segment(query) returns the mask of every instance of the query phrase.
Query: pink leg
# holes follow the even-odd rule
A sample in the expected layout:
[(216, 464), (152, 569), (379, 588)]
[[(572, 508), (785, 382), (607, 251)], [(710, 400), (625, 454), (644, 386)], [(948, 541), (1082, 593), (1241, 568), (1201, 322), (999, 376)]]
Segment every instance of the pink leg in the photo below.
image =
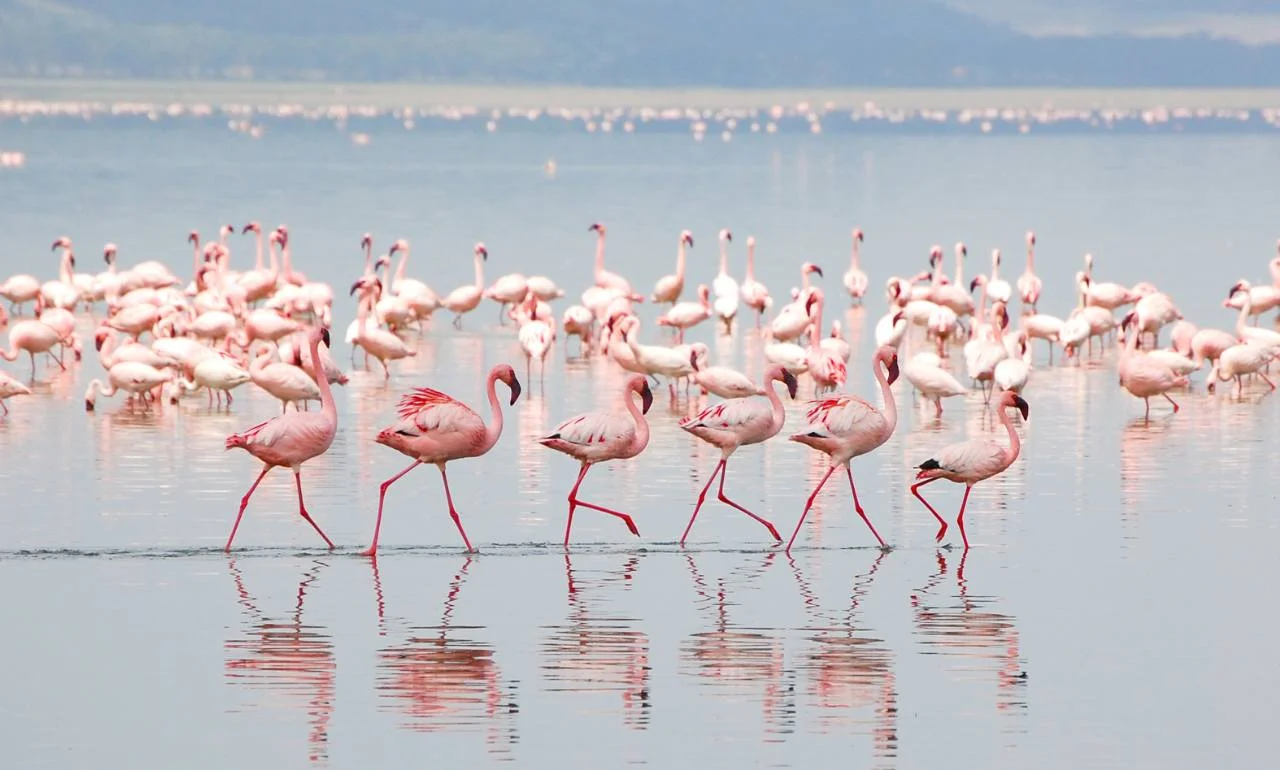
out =
[(1259, 376), (1267, 383), (1271, 391), (1275, 391), (1277, 389), (1275, 384), (1262, 372), (1258, 372)]
[(963, 519), (964, 513), (970, 493), (972, 489), (972, 485), (966, 485), (965, 492), (957, 521), (958, 526), (961, 532), (965, 550), (969, 550), (969, 545), (965, 531), (964, 523)]
[(323, 532), (305, 509), (301, 482), (300, 471), (295, 470), (295, 478), (298, 494), (300, 510), (301, 516), (310, 524), (326, 543), (331, 551), (334, 547), (332, 542)]
[(1163, 394), (1165, 399), (1169, 401), (1173, 408), (1173, 411), (1175, 414), (1179, 412), (1179, 405), (1171, 397), (1166, 394)]
[(579, 506), (612, 515), (619, 518), (625, 523), (632, 534), (639, 536), (638, 530), (632, 518), (627, 514), (595, 504), (578, 500), (576, 494), (589, 469), (590, 464), (584, 464), (577, 481), (569, 495), (570, 511), (569, 525), (566, 530), (565, 546), (568, 547), (569, 533), (572, 522), (572, 514), (575, 507)]
[(380, 527), (382, 518), (385, 496), (390, 486), (419, 465), (421, 461), (416, 461), (402, 471), (384, 482), (380, 485), (378, 510), (372, 542), (369, 548), (361, 553), (365, 556), (376, 557), (376, 553), (380, 532)]
[(766, 527), (776, 542), (781, 542), (781, 538), (776, 529), (770, 522), (746, 509), (746, 508), (727, 498), (724, 492), (725, 476), (727, 472), (727, 459), (721, 461), (721, 465), (720, 482), (718, 492), (718, 499), (722, 502), (740, 511), (756, 521)]
[(936, 536), (936, 541), (940, 542), (945, 535), (948, 528), (948, 524), (938, 513), (933, 507), (919, 492), (919, 488), (939, 479), (935, 477), (926, 480), (911, 486), (911, 493), (916, 496), (935, 517), (940, 524), (940, 528)]
[(851, 489), (856, 511), (866, 524), (879, 543), (880, 547), (883, 549), (887, 547), (885, 543), (876, 530), (865, 513), (859, 502), (850, 466), (847, 464), (845, 466)]
[(711, 485), (725, 467), (725, 459), (722, 459), (716, 466), (699, 496), (690, 520), (680, 540), (680, 545), (683, 546), (690, 532)]
[(789, 555), (792, 546), (809, 511), (821, 490), (836, 468), (833, 464), (822, 478), (818, 485), (808, 499), (799, 521), (787, 546), (785, 552)]
[(252, 495), (270, 470), (272, 466), (266, 465), (242, 499), (234, 525), (224, 549), (225, 552), (229, 552), (244, 513)]
[(466, 546), (468, 554), (476, 551), (471, 544), (461, 524), (460, 517), (453, 504), (444, 463), (439, 466), (441, 473), (450, 514)]

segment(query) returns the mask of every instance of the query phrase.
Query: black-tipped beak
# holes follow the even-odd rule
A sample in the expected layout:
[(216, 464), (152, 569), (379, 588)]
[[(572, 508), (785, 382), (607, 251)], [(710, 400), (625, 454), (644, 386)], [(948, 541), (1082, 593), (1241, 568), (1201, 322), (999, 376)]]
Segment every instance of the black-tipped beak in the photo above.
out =
[(782, 378), (791, 399), (795, 399), (797, 394), (798, 386), (798, 382), (795, 376), (787, 369), (783, 369)]
[(1233, 297), (1237, 292), (1242, 290), (1241, 284), (1237, 283), (1230, 287), (1228, 294), (1228, 298)]
[(1021, 396), (1015, 395), (1014, 398), (1014, 404), (1019, 410), (1024, 420), (1027, 420), (1029, 416), (1029, 404)]
[(597, 223), (593, 223), (593, 224), (589, 226), (588, 231), (591, 232), (599, 232), (603, 229), (601, 224)]
[(691, 249), (694, 245), (694, 238), (690, 235), (686, 235), (683, 240)]
[(105, 263), (109, 265), (112, 260), (112, 252), (104, 252), (103, 257)]
[(887, 371), (887, 384), (892, 385), (898, 378), (900, 373), (897, 355), (892, 358), (888, 361)]
[(519, 398), (522, 392), (522, 387), (518, 379), (513, 375), (509, 384), (511, 393), (509, 405), (514, 405)]
[(95, 350), (100, 352), (105, 341), (105, 336), (96, 336), (95, 339)]
[(59, 248), (61, 244), (61, 240), (58, 240), (53, 243), (51, 247), (51, 251), (55, 251)]
[(68, 255), (68, 260), (70, 267), (74, 268), (76, 264), (76, 260), (75, 259), (74, 254)]
[(647, 381), (647, 379), (643, 384), (640, 392), (641, 398), (642, 414), (647, 414), (653, 402), (653, 394)]
[(328, 327), (321, 327), (321, 338), (323, 342), (326, 347), (331, 347), (331, 338), (330, 331)]
[(982, 279), (976, 278), (971, 281), (969, 285), (969, 289), (970, 293), (974, 292)]
[(732, 234), (730, 232), (726, 232), (725, 237), (726, 241), (731, 242), (732, 242), (733, 238)]
[(351, 287), (349, 292), (349, 296), (353, 296), (357, 290), (361, 288), (364, 282), (362, 281), (356, 281)]
[(696, 350), (690, 352), (690, 361), (691, 365), (696, 372), (699, 368), (697, 358), (698, 358)]
[(896, 324), (901, 321), (905, 320), (905, 313), (900, 311), (896, 313), (893, 319), (893, 324), (897, 325)]
[(821, 277), (825, 277), (822, 268), (816, 265), (812, 265), (811, 270), (817, 274)]
[(189, 234), (187, 239), (188, 243), (198, 244), (199, 240), (198, 234), (194, 232)]
[(252, 225), (245, 225), (241, 230), (241, 234), (247, 233), (251, 231), (252, 229)]

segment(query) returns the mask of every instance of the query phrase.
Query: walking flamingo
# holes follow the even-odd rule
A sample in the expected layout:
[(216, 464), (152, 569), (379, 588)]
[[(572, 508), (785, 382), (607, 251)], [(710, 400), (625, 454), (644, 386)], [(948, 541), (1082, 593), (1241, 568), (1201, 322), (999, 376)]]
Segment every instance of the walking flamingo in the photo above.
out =
[(897, 350), (888, 345), (879, 347), (872, 360), (873, 371), (885, 404), (883, 412), (857, 396), (842, 394), (810, 402), (807, 414), (807, 425), (789, 439), (827, 454), (830, 459), (830, 467), (809, 498), (786, 549), (789, 553), (809, 511), (826, 482), (838, 467), (843, 467), (848, 477), (856, 510), (882, 548), (886, 547), (859, 502), (850, 465), (853, 458), (869, 453), (884, 444), (893, 434), (897, 421), (896, 403), (891, 388), (899, 373)]
[(486, 389), (492, 417), (488, 427), (475, 410), (443, 393), (429, 388), (417, 388), (402, 397), (398, 406), (399, 421), (379, 432), (374, 441), (415, 459), (409, 466), (380, 485), (378, 511), (372, 542), (363, 555), (376, 557), (385, 497), (390, 486), (419, 465), (426, 463), (435, 464), (440, 470), (450, 515), (461, 535), (468, 552), (475, 550), (467, 537), (452, 499), (446, 471), (448, 461), (485, 455), (496, 444), (503, 429), (503, 417), (495, 388), (496, 382), (501, 381), (510, 389), (510, 405), (514, 405), (521, 394), (521, 386), (511, 366), (501, 363), (491, 368), (486, 381)]
[(460, 329), (463, 314), (474, 310), (479, 304), (484, 287), (483, 270), (483, 262), (488, 258), (488, 251), (483, 243), (476, 243), (473, 249), (474, 267), (475, 275), (474, 284), (463, 286), (453, 290), (440, 301), (440, 305), (455, 313), (453, 324), (455, 328)]
[[(609, 411), (595, 411), (576, 416), (561, 424), (550, 434), (538, 440), (542, 445), (575, 458), (581, 463), (579, 474), (568, 496), (569, 511), (564, 543), (568, 548), (575, 509), (580, 506), (617, 517), (625, 523), (632, 534), (640, 536), (631, 515), (577, 499), (577, 493), (592, 464), (618, 459), (629, 459), (641, 453), (648, 444), (650, 432), (645, 416), (652, 404), (653, 396), (645, 376), (634, 374), (627, 378), (621, 397), (627, 416)], [(641, 403), (638, 408), (632, 394), (639, 394)]]
[(1029, 415), (1029, 405), (1020, 395), (1003, 390), (997, 403), (1000, 419), (1008, 432), (1009, 443), (1008, 447), (989, 439), (976, 439), (949, 445), (932, 458), (915, 467), (919, 470), (916, 476), (917, 482), (911, 486), (911, 493), (920, 500), (941, 524), (935, 539), (940, 543), (948, 528), (948, 524), (919, 492), (920, 488), (939, 479), (965, 484), (965, 491), (957, 520), (966, 552), (969, 548), (963, 517), (972, 487), (979, 482), (997, 475), (1012, 465), (1020, 453), (1020, 440), (1007, 410), (1016, 407), (1025, 421)]
[(1027, 249), (1027, 262), (1025, 272), (1017, 279), (1017, 286), (1023, 306), (1030, 306), (1032, 313), (1037, 312), (1036, 306), (1042, 291), (1043, 281), (1034, 273), (1034, 257), (1036, 241), (1036, 234), (1032, 231), (1028, 231), (1026, 235)]
[(526, 358), (526, 380), (532, 384), (531, 367), (532, 360), (537, 359), (540, 365), (540, 380), (545, 388), (545, 359), (555, 338), (555, 332), (548, 320), (537, 315), (538, 300), (530, 293), (528, 307), (528, 319), (518, 329), (518, 341)]
[(311, 525), (332, 550), (334, 546), (305, 508), (300, 472), (303, 463), (325, 453), (332, 444), (337, 428), (337, 411), (328, 380), (319, 369), (319, 346), (322, 340), (327, 347), (330, 343), (328, 328), (314, 326), (307, 335), (312, 377), (320, 388), (321, 409), (317, 412), (287, 412), (240, 433), (230, 435), (225, 442), (225, 449), (242, 448), (263, 463), (264, 467), (242, 499), (237, 516), (224, 550), (229, 552), (251, 496), (271, 469), (275, 467), (289, 467), (295, 475), (300, 515)]
[(763, 314), (773, 304), (767, 287), (755, 279), (755, 249), (756, 241), (754, 236), (748, 236), (746, 243), (747, 254), (746, 265), (746, 275), (740, 287), (741, 296), (743, 303), (757, 312), (757, 328), (760, 327)]
[(655, 303), (667, 303), (674, 304), (678, 302), (684, 286), (686, 261), (686, 247), (692, 248), (694, 244), (693, 236), (689, 230), (683, 230), (680, 236), (678, 248), (676, 270), (674, 274), (664, 276), (656, 282), (651, 301)]
[(144, 407), (146, 404), (145, 395), (169, 382), (173, 376), (171, 372), (155, 368), (143, 363), (127, 361), (114, 364), (107, 371), (108, 382), (105, 386), (101, 380), (95, 379), (91, 381), (85, 394), (85, 411), (94, 411), (98, 394), (109, 398), (121, 390), (128, 391), (130, 400), (137, 396), (143, 396)]
[(796, 378), (783, 367), (773, 364), (765, 369), (762, 386), (768, 401), (752, 398), (733, 399), (708, 407), (695, 416), (682, 419), (679, 424), (682, 429), (721, 450), (721, 457), (699, 496), (690, 520), (680, 540), (683, 547), (711, 485), (719, 475), (718, 500), (740, 511), (764, 526), (777, 542), (782, 540), (773, 524), (727, 498), (724, 491), (727, 460), (740, 447), (764, 442), (776, 435), (783, 427), (785, 416), (783, 404), (772, 386), (773, 382), (783, 382), (791, 399), (795, 398), (798, 385)]
[(852, 248), (850, 269), (843, 275), (844, 285), (851, 298), (851, 302), (856, 305), (861, 305), (868, 283), (867, 274), (860, 268), (860, 245), (863, 240), (863, 232), (859, 227), (852, 230)]

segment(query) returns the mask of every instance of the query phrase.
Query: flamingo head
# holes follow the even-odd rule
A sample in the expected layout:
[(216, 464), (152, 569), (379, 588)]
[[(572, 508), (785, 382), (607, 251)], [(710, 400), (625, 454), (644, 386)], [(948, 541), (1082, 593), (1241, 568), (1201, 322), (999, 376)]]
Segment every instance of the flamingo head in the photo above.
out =
[(902, 311), (897, 311), (893, 317), (892, 322), (894, 326), (904, 321), (905, 319), (905, 313)]
[(781, 371), (779, 379), (782, 381), (787, 389), (789, 397), (794, 400), (796, 398), (798, 389), (798, 381), (792, 372), (785, 368), (779, 367)]
[(852, 236), (853, 240), (860, 243), (864, 240), (864, 234), (861, 228), (854, 228), (852, 232)]
[(967, 246), (962, 242), (957, 242), (954, 247), (954, 252), (958, 258), (963, 258), (967, 257)]
[(646, 415), (653, 403), (653, 394), (646, 377), (638, 374), (633, 376), (630, 382), (630, 389), (640, 395), (641, 399), (641, 413)]
[(60, 248), (68, 249), (72, 248), (72, 243), (70, 238), (66, 236), (62, 236), (54, 241), (51, 247), (51, 251), (54, 251)]
[(1093, 265), (1094, 259), (1092, 253), (1086, 253), (1084, 256), (1085, 266), (1086, 264), (1086, 270), (1091, 270)]
[(747, 248), (754, 249), (756, 244), (756, 240), (754, 236), (748, 236), (746, 243)]
[(375, 270), (391, 266), (391, 257), (388, 255), (383, 255), (376, 260), (374, 267)]
[[(407, 240), (403, 239), (397, 239), (389, 249), (389, 255), (393, 255), (401, 251), (409, 251), (409, 244)], [(372, 235), (367, 233), (362, 237), (362, 246), (369, 248), (372, 243)]]
[(702, 369), (700, 361), (709, 355), (709, 350), (705, 344), (700, 342), (691, 345), (690, 354), (690, 363), (695, 372)]
[(522, 388), (513, 368), (509, 365), (505, 364), (501, 364), (493, 368), (491, 377), (496, 380), (501, 381), (509, 387), (511, 395), (509, 405), (515, 405), (522, 392)]
[(1034, 247), (1036, 243), (1036, 236), (1034, 231), (1028, 231), (1026, 234), (1026, 241), (1029, 247)]
[(706, 284), (699, 284), (698, 289), (698, 295), (702, 303), (705, 304), (709, 302), (710, 290)]
[(308, 342), (322, 343), (328, 348), (331, 344), (330, 330), (325, 326), (317, 326), (312, 327), (308, 335)]
[(588, 231), (591, 232), (596, 232), (600, 237), (604, 237), (606, 230), (605, 226), (602, 224), (597, 222), (589, 226)]
[(261, 235), (261, 226), (259, 222), (255, 221), (252, 221), (245, 225), (244, 225), (241, 231), (242, 234), (251, 232)]
[(96, 329), (94, 341), (96, 351), (100, 351), (111, 332), (111, 328), (103, 326)]
[(680, 241), (684, 244), (691, 248), (694, 246), (694, 239), (690, 230), (682, 230)]
[(281, 237), (278, 231), (273, 231), (268, 235), (268, 240), (269, 244), (275, 245), (279, 245), (281, 242)]
[(723, 229), (719, 232), (719, 240), (726, 242), (732, 242), (732, 234), (727, 228)]
[(978, 286), (986, 284), (987, 280), (986, 276), (983, 275), (979, 275), (972, 279), (969, 286), (970, 293), (976, 290)]
[(842, 328), (841, 324), (839, 320), (832, 320), (830, 337), (833, 338), (838, 339), (842, 338), (841, 332)]
[(198, 231), (193, 230), (188, 233), (187, 242), (193, 245), (198, 247), (200, 243), (200, 237)]
[(1016, 393), (1009, 391), (1003, 391), (1000, 403), (1001, 408), (1016, 407), (1019, 411), (1025, 421), (1029, 416), (1029, 405), (1026, 400)]
[(802, 274), (815, 273), (821, 277), (825, 276), (819, 265), (807, 262), (802, 265)]
[(283, 225), (279, 225), (276, 229), (275, 232), (278, 236), (279, 241), (282, 247), (288, 245), (289, 235), (287, 226)]
[(992, 257), (993, 265), (998, 266), (1001, 264), (1001, 254), (999, 248), (992, 250)]
[(103, 257), (105, 262), (108, 264), (112, 264), (116, 258), (117, 248), (114, 243), (107, 243), (104, 247)]
[(487, 260), (488, 252), (483, 242), (477, 242), (473, 248), (473, 253), (481, 257), (482, 260)]
[(1245, 292), (1249, 291), (1251, 287), (1250, 283), (1246, 280), (1242, 279), (1233, 285), (1229, 290), (1228, 295), (1228, 299), (1232, 298), (1236, 293), (1244, 291)]
[(929, 259), (929, 264), (931, 268), (936, 268), (937, 264), (942, 260), (943, 255), (942, 248), (935, 244), (930, 250)]
[(372, 249), (372, 235), (367, 232), (362, 235), (360, 243), (361, 248), (366, 249)]
[(219, 232), (220, 237), (224, 238), (228, 235), (233, 234), (237, 231), (234, 226), (229, 224), (227, 224), (220, 227)]

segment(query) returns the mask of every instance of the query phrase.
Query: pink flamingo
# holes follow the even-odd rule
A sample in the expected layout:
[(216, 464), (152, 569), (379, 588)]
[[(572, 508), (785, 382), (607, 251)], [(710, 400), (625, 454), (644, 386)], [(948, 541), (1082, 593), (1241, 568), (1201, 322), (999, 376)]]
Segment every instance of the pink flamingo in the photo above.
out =
[(784, 383), (791, 398), (795, 398), (798, 385), (796, 378), (780, 365), (774, 364), (766, 368), (763, 378), (763, 387), (768, 402), (753, 398), (736, 398), (708, 407), (695, 416), (683, 419), (679, 424), (681, 428), (721, 450), (721, 458), (700, 494), (689, 522), (680, 540), (683, 547), (711, 485), (719, 475), (720, 481), (718, 499), (764, 525), (776, 541), (782, 541), (773, 524), (727, 498), (724, 488), (727, 460), (741, 446), (761, 443), (775, 436), (783, 427), (785, 416), (784, 407), (771, 383), (778, 381)]
[(435, 464), (440, 470), (450, 514), (461, 535), (468, 552), (475, 550), (467, 537), (453, 503), (447, 478), (446, 465), (447, 461), (484, 455), (496, 444), (502, 432), (503, 418), (495, 388), (496, 381), (503, 381), (511, 391), (510, 404), (514, 405), (522, 392), (512, 366), (500, 364), (493, 367), (487, 377), (486, 388), (492, 415), (491, 423), (486, 427), (482, 418), (473, 409), (445, 394), (429, 388), (418, 388), (400, 398), (398, 411), (400, 421), (380, 431), (375, 441), (415, 459), (412, 464), (380, 485), (378, 511), (372, 543), (363, 555), (376, 557), (385, 496), (390, 486), (419, 465), (425, 463)]
[[(582, 467), (568, 496), (569, 510), (564, 545), (568, 547), (575, 508), (580, 506), (612, 515), (621, 519), (633, 535), (640, 535), (632, 518), (627, 514), (577, 499), (577, 492), (590, 468), (595, 463), (635, 457), (647, 447), (650, 431), (644, 415), (652, 405), (653, 396), (645, 376), (633, 373), (626, 381), (621, 397), (623, 405), (630, 417), (607, 411), (595, 411), (576, 416), (562, 423), (550, 434), (538, 440), (542, 445), (569, 455), (580, 461)], [(638, 408), (632, 396), (633, 392), (640, 395), (641, 404)]]
[(789, 439), (830, 455), (831, 465), (808, 500), (786, 549), (789, 553), (808, 513), (824, 485), (838, 467), (845, 468), (849, 480), (856, 510), (877, 540), (881, 548), (887, 547), (860, 505), (850, 466), (851, 459), (871, 452), (884, 444), (893, 434), (897, 421), (897, 409), (891, 386), (899, 375), (897, 350), (892, 346), (884, 345), (877, 349), (872, 361), (874, 375), (880, 386), (885, 405), (883, 412), (857, 396), (844, 394), (810, 402), (807, 414), (808, 425)]
[(966, 552), (969, 548), (963, 518), (969, 495), (974, 484), (997, 475), (1012, 465), (1020, 453), (1020, 439), (1013, 426), (1007, 408), (1017, 407), (1025, 421), (1029, 415), (1029, 405), (1022, 397), (1010, 391), (1002, 391), (997, 404), (1001, 421), (1008, 431), (1009, 447), (988, 439), (976, 439), (949, 445), (936, 455), (918, 466), (917, 483), (911, 486), (911, 491), (935, 517), (941, 525), (936, 537), (940, 543), (948, 528), (948, 524), (919, 492), (919, 488), (940, 479), (965, 484), (965, 492), (957, 520)]
[(242, 499), (236, 520), (224, 550), (229, 552), (248, 503), (255, 490), (273, 467), (288, 467), (292, 469), (297, 487), (300, 514), (315, 530), (332, 550), (333, 544), (311, 517), (305, 507), (300, 472), (303, 463), (325, 453), (331, 445), (336, 434), (337, 422), (336, 407), (328, 380), (321, 372), (315, 362), (320, 361), (319, 346), (321, 341), (329, 345), (328, 328), (316, 327), (308, 333), (312, 377), (319, 385), (322, 409), (318, 412), (288, 412), (227, 438), (225, 444), (226, 449), (242, 448), (264, 463), (263, 469)]

